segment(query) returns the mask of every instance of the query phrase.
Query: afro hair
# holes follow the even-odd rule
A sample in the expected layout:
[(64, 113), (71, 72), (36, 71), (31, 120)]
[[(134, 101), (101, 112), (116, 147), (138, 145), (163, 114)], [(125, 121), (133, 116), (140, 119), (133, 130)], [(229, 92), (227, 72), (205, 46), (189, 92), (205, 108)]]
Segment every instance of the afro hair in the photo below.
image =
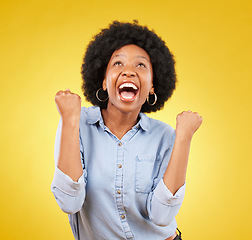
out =
[[(101, 88), (106, 71), (107, 65), (114, 51), (119, 49), (125, 45), (134, 44), (140, 47), (146, 51), (150, 57), (153, 70), (153, 84), (154, 90), (157, 96), (157, 101), (152, 107), (146, 102), (142, 105), (141, 112), (154, 112), (161, 109), (164, 105), (164, 104), (172, 94), (176, 83), (176, 75), (174, 66), (175, 64), (174, 58), (163, 40), (156, 35), (154, 31), (150, 31), (146, 26), (139, 25), (137, 21), (133, 21), (133, 23), (127, 23), (115, 21), (110, 24), (108, 28), (102, 29), (99, 34), (96, 35), (89, 44), (86, 50), (83, 61), (81, 72), (83, 81), (82, 84), (82, 89), (87, 101), (91, 102), (93, 105), (97, 105), (104, 109), (107, 107), (107, 101), (101, 102), (96, 97), (97, 90)], [(150, 102), (155, 101), (151, 98), (155, 96), (150, 95)]]

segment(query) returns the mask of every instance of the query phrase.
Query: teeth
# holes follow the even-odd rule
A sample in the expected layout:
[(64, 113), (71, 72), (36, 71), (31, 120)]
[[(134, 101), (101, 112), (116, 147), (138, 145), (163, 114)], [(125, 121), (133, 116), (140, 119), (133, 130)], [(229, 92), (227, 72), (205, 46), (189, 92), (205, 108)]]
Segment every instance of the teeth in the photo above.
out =
[(120, 85), (119, 89), (121, 89), (125, 87), (130, 87), (134, 89), (135, 90), (139, 89), (132, 83), (122, 83), (124, 84)]

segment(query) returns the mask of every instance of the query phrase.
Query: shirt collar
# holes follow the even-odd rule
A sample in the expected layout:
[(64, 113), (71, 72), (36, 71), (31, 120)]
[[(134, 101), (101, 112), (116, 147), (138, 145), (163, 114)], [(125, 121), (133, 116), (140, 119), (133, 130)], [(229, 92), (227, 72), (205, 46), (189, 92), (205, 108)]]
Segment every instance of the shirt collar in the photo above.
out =
[(149, 118), (146, 114), (142, 113), (139, 114), (140, 117), (139, 124), (144, 131), (148, 131), (149, 129)]
[[(96, 106), (92, 106), (88, 108), (87, 121), (90, 124), (94, 124), (98, 122), (99, 120), (100, 125), (104, 127), (105, 127), (103, 121), (101, 113), (100, 107)], [(149, 118), (146, 114), (142, 113), (139, 114), (140, 118), (139, 122), (137, 123), (135, 127), (136, 127), (140, 126), (144, 131), (148, 131), (149, 129)]]

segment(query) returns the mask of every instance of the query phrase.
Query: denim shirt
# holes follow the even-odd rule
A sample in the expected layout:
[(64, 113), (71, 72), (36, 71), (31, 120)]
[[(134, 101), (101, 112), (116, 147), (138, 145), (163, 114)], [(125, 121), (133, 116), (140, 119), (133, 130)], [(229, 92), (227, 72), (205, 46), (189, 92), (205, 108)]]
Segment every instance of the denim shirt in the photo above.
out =
[(94, 106), (87, 108), (82, 107), (81, 112), (79, 135), (80, 139), (80, 152), (83, 169), (83, 175), (76, 182), (57, 168), (57, 161), (59, 153), (61, 132), (61, 119), (57, 131), (55, 145), (55, 173), (51, 188), (58, 204), (62, 210), (68, 214), (70, 223), (75, 239), (86, 240), (114, 240), (125, 239), (148, 240), (163, 240), (174, 234), (177, 226), (175, 218), (181, 206), (185, 191), (185, 184), (173, 195), (165, 185), (162, 178), (169, 162), (175, 138), (175, 132), (172, 127), (160, 121), (149, 118), (144, 113), (140, 113), (138, 123), (119, 140), (104, 124), (99, 106)]

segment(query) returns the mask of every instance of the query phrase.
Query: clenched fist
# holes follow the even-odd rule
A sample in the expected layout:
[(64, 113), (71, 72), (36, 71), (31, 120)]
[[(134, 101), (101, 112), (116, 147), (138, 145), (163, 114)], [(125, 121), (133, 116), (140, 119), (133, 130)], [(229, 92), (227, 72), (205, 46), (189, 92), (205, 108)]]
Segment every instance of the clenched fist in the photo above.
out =
[(57, 108), (60, 114), (63, 121), (79, 121), (80, 117), (81, 107), (81, 99), (79, 95), (73, 93), (68, 89), (64, 91), (62, 91), (62, 90), (56, 93), (55, 100)]
[(202, 124), (203, 118), (196, 112), (187, 111), (183, 111), (183, 112), (177, 115), (176, 122), (176, 135), (181, 136), (188, 138), (192, 138), (193, 135), (200, 126)]

